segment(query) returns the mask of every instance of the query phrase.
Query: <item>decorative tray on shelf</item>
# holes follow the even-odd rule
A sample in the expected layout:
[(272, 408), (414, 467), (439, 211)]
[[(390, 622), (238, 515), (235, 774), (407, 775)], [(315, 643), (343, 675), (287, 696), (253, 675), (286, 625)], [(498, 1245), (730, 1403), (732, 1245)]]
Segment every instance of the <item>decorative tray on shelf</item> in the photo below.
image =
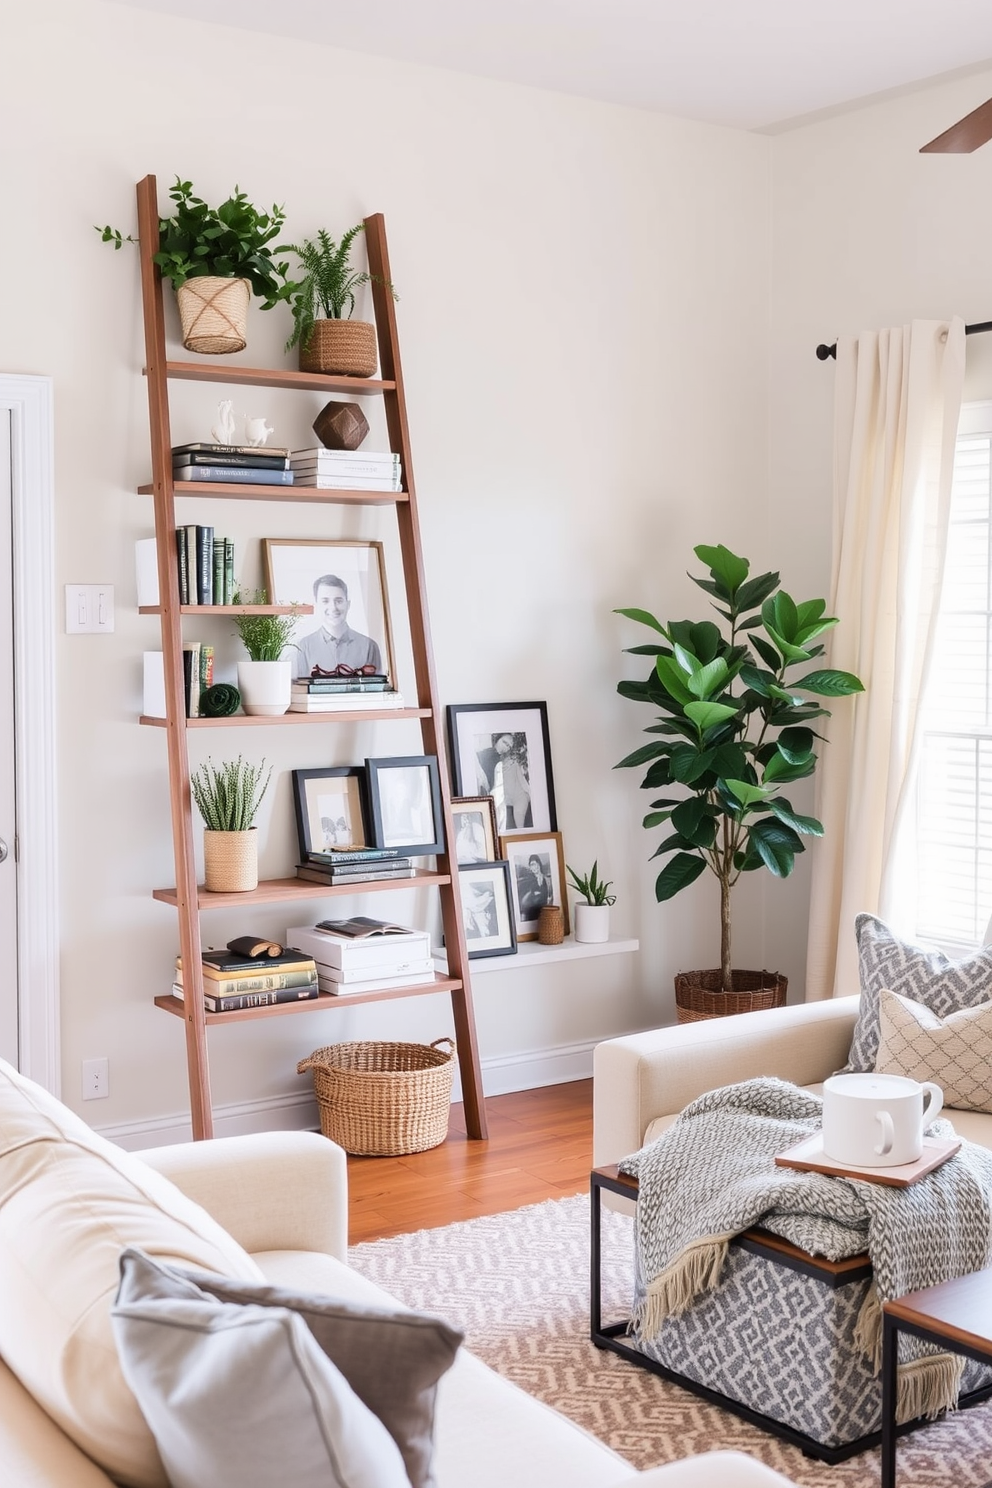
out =
[(822, 1132), (817, 1132), (774, 1158), (777, 1165), (804, 1171), (811, 1171), (899, 1187), (909, 1187), (950, 1159), (961, 1148), (961, 1139), (957, 1137), (946, 1139), (924, 1137), (922, 1157), (911, 1163), (886, 1167), (863, 1167), (840, 1163), (824, 1156)]

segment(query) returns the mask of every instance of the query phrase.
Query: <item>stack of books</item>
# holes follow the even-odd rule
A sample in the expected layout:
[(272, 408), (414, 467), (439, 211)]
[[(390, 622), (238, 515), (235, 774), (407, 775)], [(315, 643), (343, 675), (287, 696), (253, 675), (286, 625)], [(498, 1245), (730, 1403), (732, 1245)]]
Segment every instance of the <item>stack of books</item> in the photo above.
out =
[(392, 452), (379, 453), (360, 451), (340, 451), (319, 447), (292, 451), (290, 462), (291, 468), (298, 483), (317, 488), (392, 491), (402, 491), (400, 456)]
[[(319, 995), (318, 973), (314, 959), (305, 951), (290, 943), (279, 955), (262, 959), (239, 955), (228, 950), (203, 950), (204, 1004), (207, 1012), (218, 1013), (314, 999)], [(177, 955), (173, 994), (182, 1000), (184, 996), (181, 957)]]
[(183, 646), (184, 687), (186, 714), (188, 718), (199, 717), (199, 701), (201, 693), (213, 684), (214, 646), (196, 641), (184, 641)]
[(194, 482), (218, 482), (240, 484), (259, 484), (292, 485), (294, 478), (290, 465), (288, 449), (257, 446), (234, 446), (208, 442), (182, 445), (172, 448), (173, 481)]
[(362, 676), (321, 678), (305, 677), (294, 680), (291, 686), (290, 711), (313, 712), (326, 712), (344, 710), (364, 710), (384, 708), (401, 708), (405, 706), (403, 696), (389, 685), (389, 678), (383, 673), (370, 677)]
[(287, 931), (287, 938), (311, 953), (316, 961), (320, 992), (341, 996), (424, 984), (433, 981), (434, 973), (429, 932), (360, 916), (345, 920), (323, 920), (312, 926), (294, 927)]
[(362, 848), (358, 849), (336, 849), (326, 852), (313, 852), (307, 855), (307, 860), (297, 866), (297, 877), (306, 881), (338, 885), (384, 879), (413, 877), (415, 873), (412, 859), (401, 854), (399, 849)]
[(231, 538), (215, 538), (214, 527), (191, 524), (176, 528), (179, 600), (181, 604), (200, 605), (232, 605), (235, 590), (234, 571), (234, 544)]

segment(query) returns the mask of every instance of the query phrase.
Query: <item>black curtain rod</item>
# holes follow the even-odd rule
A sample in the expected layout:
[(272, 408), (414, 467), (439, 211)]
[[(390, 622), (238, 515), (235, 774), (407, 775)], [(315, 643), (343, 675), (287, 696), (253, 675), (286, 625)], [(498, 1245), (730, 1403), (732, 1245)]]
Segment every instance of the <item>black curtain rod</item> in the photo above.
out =
[[(829, 345), (822, 343), (816, 347), (816, 357), (822, 361), (836, 357), (836, 343)], [(992, 331), (992, 321), (965, 325), (965, 335), (971, 335)]]

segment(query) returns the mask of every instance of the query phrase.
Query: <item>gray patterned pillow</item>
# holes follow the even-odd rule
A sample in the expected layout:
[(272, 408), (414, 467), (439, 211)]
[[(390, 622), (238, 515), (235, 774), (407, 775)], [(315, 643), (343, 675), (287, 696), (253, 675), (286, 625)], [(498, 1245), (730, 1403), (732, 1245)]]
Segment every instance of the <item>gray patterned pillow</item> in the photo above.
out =
[(856, 918), (861, 996), (859, 1012), (846, 1069), (857, 1073), (874, 1071), (880, 1036), (880, 992), (884, 988), (924, 1006), (939, 1017), (992, 1000), (992, 948), (984, 947), (957, 961), (951, 961), (941, 951), (900, 940), (886, 924), (872, 914), (860, 913)]

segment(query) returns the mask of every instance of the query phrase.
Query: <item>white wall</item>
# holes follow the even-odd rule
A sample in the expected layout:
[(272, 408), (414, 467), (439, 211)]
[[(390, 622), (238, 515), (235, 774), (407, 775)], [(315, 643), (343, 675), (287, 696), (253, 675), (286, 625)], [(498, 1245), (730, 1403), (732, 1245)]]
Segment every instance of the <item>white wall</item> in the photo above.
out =
[[(58, 635), (64, 1096), (77, 1107), (81, 1059), (109, 1055), (111, 1099), (84, 1114), (127, 1139), (176, 1135), (186, 1114), (182, 1025), (154, 1009), (150, 998), (168, 986), (177, 939), (174, 914), (148, 897), (172, 879), (164, 736), (138, 726), (141, 650), (156, 646), (156, 621), (134, 614), (133, 539), (151, 532), (150, 500), (133, 492), (149, 473), (137, 254), (101, 245), (93, 223), (134, 228), (134, 182), (154, 172), (162, 195), (177, 172), (211, 200), (240, 184), (258, 203), (285, 202), (291, 238), (325, 226), (336, 234), (371, 210), (385, 213), (398, 306), (440, 690), (444, 702), (548, 700), (560, 826), (570, 863), (599, 863), (617, 883), (616, 932), (641, 937), (641, 954), (554, 970), (478, 977), (475, 990), (483, 1062), (504, 1082), (552, 1067), (568, 1075), (598, 1038), (672, 1018), (672, 972), (717, 959), (717, 893), (705, 882), (672, 905), (657, 907), (636, 773), (611, 773), (650, 717), (615, 695), (616, 679), (642, 669), (620, 649), (640, 638), (611, 611), (620, 604), (698, 614), (697, 593), (684, 577), (694, 543), (723, 541), (763, 563), (780, 561), (766, 527), (768, 162), (777, 142), (623, 109), (134, 11), (95, 0), (36, 0), (30, 8), (5, 4), (0, 190), (9, 207), (0, 291), (0, 366), (52, 375), (56, 384), (58, 579), (117, 585), (117, 633), (104, 639)], [(353, 1037), (437, 1038), (451, 1026), (443, 997), (213, 1029), (209, 1037), (219, 1129), (302, 1120), (296, 1061), (317, 1045)], [(260, 818), (263, 875), (290, 871), (294, 855), (289, 769), (417, 748), (417, 731), (377, 728), (194, 735), (192, 760), (241, 750), (276, 761), (278, 779)], [(258, 581), (258, 536), (392, 536), (387, 516), (331, 516), (216, 501), (185, 509), (238, 539), (243, 583)], [(321, 398), (247, 394), (237, 389), (237, 409), (270, 417), (279, 443), (302, 444)], [(209, 436), (219, 391), (189, 383), (175, 387), (173, 442)], [(253, 309), (247, 362), (279, 365), (289, 320)], [(738, 964), (765, 961), (760, 888), (749, 883), (739, 917)], [(204, 929), (217, 942), (248, 927), (280, 936), (287, 921), (274, 909), (251, 916), (212, 914)], [(195, 632), (216, 643), (221, 674), (237, 656), (225, 623), (208, 621)], [(421, 911), (398, 895), (391, 913)], [(801, 958), (781, 967), (801, 982)]]

